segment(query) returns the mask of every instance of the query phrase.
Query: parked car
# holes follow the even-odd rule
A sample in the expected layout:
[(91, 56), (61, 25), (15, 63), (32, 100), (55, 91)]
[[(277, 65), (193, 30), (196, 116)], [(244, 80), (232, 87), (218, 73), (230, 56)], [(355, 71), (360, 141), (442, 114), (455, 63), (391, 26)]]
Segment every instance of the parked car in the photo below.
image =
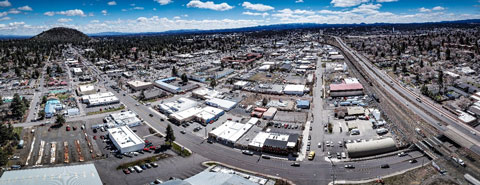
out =
[(262, 158), (267, 159), (271, 159), (271, 157), (267, 155), (262, 155)]
[(140, 167), (144, 170), (148, 169), (147, 168), (143, 163)]
[(129, 169), (123, 169), (123, 172), (126, 174), (130, 174), (131, 173)]
[(291, 164), (291, 166), (296, 167), (300, 167), (300, 163), (296, 162), (295, 162)]
[(351, 169), (355, 168), (353, 165), (349, 164), (348, 164), (344, 166), (346, 167), (344, 168)]
[(179, 131), (181, 132), (179, 133), (186, 134), (186, 131), (182, 130), (183, 131)]
[(253, 155), (255, 154), (251, 151), (247, 150), (242, 150), (242, 153), (246, 155)]
[(155, 168), (158, 167), (158, 164), (154, 162), (153, 162), (149, 164), (151, 165), (151, 166)]
[(148, 168), (152, 168), (152, 166), (148, 163), (147, 163), (144, 165)]
[(387, 164), (383, 164), (379, 167), (384, 168), (389, 168), (389, 165)]

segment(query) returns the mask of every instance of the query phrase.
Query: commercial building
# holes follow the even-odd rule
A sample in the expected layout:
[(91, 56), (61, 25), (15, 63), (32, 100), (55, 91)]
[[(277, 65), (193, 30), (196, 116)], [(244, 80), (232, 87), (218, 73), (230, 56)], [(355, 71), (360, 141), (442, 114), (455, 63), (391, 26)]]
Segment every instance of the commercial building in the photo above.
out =
[(144, 91), (143, 92), (143, 98), (144, 100), (148, 100), (157, 98), (166, 96), (167, 95), (165, 91), (164, 91), (160, 89), (154, 88), (152, 89), (148, 89)]
[(83, 103), (87, 104), (89, 107), (106, 105), (115, 104), (120, 102), (120, 101), (114, 94), (110, 92), (105, 92), (107, 93), (99, 93), (87, 95), (82, 96), (81, 98)]
[(196, 115), (196, 120), (201, 123), (205, 125), (209, 123), (212, 123), (222, 116), (225, 112), (221, 109), (209, 106), (205, 106), (200, 113)]
[(127, 112), (123, 112), (111, 114), (108, 116), (104, 118), (104, 123), (105, 121), (107, 127), (113, 127), (124, 126), (133, 127), (141, 125), (141, 121), (133, 111), (125, 111)]
[(173, 113), (169, 115), (169, 119), (171, 122), (179, 124), (190, 121), (194, 119), (196, 115), (203, 111), (201, 108), (195, 107), (191, 107), (191, 108), (181, 111)]
[(227, 145), (234, 145), (240, 137), (241, 137), (247, 132), (248, 132), (253, 125), (249, 123), (245, 124), (231, 121), (227, 121), (221, 125), (217, 128), (216, 129), (209, 132), (209, 137)]
[(297, 134), (275, 133), (261, 132), (256, 135), (254, 139), (252, 140), (248, 146), (249, 149), (253, 150), (273, 153), (277, 154), (286, 155), (290, 153), (294, 153), (298, 151), (299, 135)]
[(46, 102), (46, 103), (44, 111), (45, 111), (45, 116), (46, 118), (50, 118), (54, 116), (56, 112), (62, 110), (64, 107), (62, 103), (57, 99), (51, 99)]
[(22, 170), (17, 170), (5, 171), (0, 178), (0, 185), (51, 185), (55, 184), (60, 185), (103, 185), (103, 184), (97, 171), (94, 164), (83, 164), (81, 165), (75, 165), (54, 167), (40, 168), (34, 168)]
[(72, 68), (72, 70), (73, 74), (78, 76), (83, 74), (83, 72), (81, 68)]
[(344, 83), (340, 84), (330, 84), (330, 96), (335, 97), (339, 97), (356, 96), (363, 95), (363, 88), (362, 84), (358, 83), (351, 83), (349, 84)]
[(283, 90), (284, 94), (291, 95), (303, 95), (305, 91), (305, 85), (286, 85)]
[(364, 108), (359, 106), (354, 106), (356, 107), (348, 107), (347, 110), (347, 115), (352, 116), (361, 116), (365, 115), (365, 110)]
[(277, 108), (271, 107), (267, 110), (267, 111), (263, 113), (263, 119), (270, 120), (272, 120), (274, 117), (277, 111)]
[(176, 80), (176, 77), (170, 77), (168, 78), (157, 80), (155, 81), (154, 85), (168, 92), (176, 94), (177, 93), (181, 92), (181, 88), (171, 84), (169, 83)]
[(119, 151), (121, 153), (125, 153), (137, 151), (141, 150), (145, 147), (145, 143), (142, 138), (141, 138), (132, 131), (129, 127), (125, 126), (121, 126), (119, 127), (114, 128), (110, 128), (106, 131), (108, 131), (108, 135), (112, 142)]
[(82, 85), (78, 87), (77, 92), (78, 95), (88, 95), (96, 93), (95, 88), (93, 85)]
[(150, 82), (146, 82), (140, 81), (134, 80), (136, 81), (131, 81), (127, 82), (128, 86), (132, 89), (136, 91), (139, 91), (148, 89), (153, 88), (153, 84)]
[(391, 138), (385, 138), (383, 139), (375, 140), (363, 142), (351, 143), (347, 143), (346, 146), (349, 157), (354, 158), (370, 156), (390, 152), (397, 150), (394, 140)]
[(238, 103), (233, 101), (222, 99), (216, 98), (212, 98), (205, 101), (206, 104), (215, 107), (220, 108), (226, 111), (228, 111), (234, 108), (237, 104)]
[(203, 88), (195, 90), (192, 93), (192, 97), (204, 100), (214, 98), (220, 95), (220, 92), (217, 91), (213, 89)]
[(159, 104), (157, 107), (159, 111), (165, 114), (170, 114), (188, 109), (192, 107), (197, 106), (198, 102), (195, 101), (190, 99), (181, 97), (182, 98), (177, 99), (176, 101)]

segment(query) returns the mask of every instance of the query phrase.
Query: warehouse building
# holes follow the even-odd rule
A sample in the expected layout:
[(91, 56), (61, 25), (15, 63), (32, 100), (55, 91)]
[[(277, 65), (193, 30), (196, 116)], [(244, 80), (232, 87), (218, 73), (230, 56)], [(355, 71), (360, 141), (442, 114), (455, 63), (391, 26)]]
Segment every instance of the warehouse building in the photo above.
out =
[(181, 111), (173, 113), (169, 115), (169, 120), (174, 123), (179, 124), (190, 121), (194, 119), (196, 115), (203, 111), (201, 108), (195, 107), (191, 107), (191, 108)]
[(227, 121), (214, 130), (210, 131), (208, 135), (209, 135), (209, 138), (214, 139), (221, 143), (232, 146), (246, 133), (248, 132), (253, 125), (249, 123), (245, 124), (231, 121)]
[(284, 94), (291, 95), (303, 95), (305, 91), (305, 85), (286, 85), (283, 90)]
[(202, 112), (196, 115), (196, 120), (201, 123), (205, 125), (209, 123), (212, 123), (222, 116), (225, 112), (221, 109), (209, 106), (207, 106), (203, 108)]
[(34, 168), (22, 170), (17, 170), (5, 171), (0, 178), (0, 185), (51, 185), (55, 184), (62, 185), (86, 185), (84, 184), (93, 185), (103, 185), (97, 170), (96, 169), (94, 164), (83, 164), (81, 165), (74, 165), (53, 167), (39, 168)]
[(263, 113), (263, 119), (270, 120), (272, 120), (274, 117), (277, 111), (277, 108), (272, 107), (271, 106), (268, 110)]
[(350, 158), (355, 158), (364, 157), (381, 154), (394, 151), (397, 150), (394, 140), (391, 138), (385, 138), (383, 139), (363, 142), (351, 143), (346, 143), (345, 147), (346, 146), (348, 154)]
[(220, 92), (217, 91), (213, 89), (203, 88), (195, 90), (192, 93), (192, 97), (204, 100), (214, 98), (220, 95)]
[(58, 111), (62, 110), (64, 107), (62, 103), (57, 99), (51, 99), (46, 102), (46, 103), (44, 111), (45, 111), (45, 116), (46, 118), (50, 118), (53, 117), (56, 113)]
[(237, 104), (237, 102), (232, 101), (223, 99), (215, 98), (211, 98), (204, 102), (208, 105), (222, 109), (226, 111), (228, 111), (234, 108)]
[(78, 95), (88, 95), (96, 93), (95, 87), (92, 85), (82, 85), (78, 87), (77, 92)]
[(348, 107), (347, 110), (347, 115), (352, 116), (361, 116), (365, 115), (365, 110), (364, 108), (359, 106), (354, 106), (356, 107)]
[(128, 86), (132, 89), (136, 91), (139, 91), (148, 89), (153, 88), (153, 84), (150, 82), (146, 82), (140, 81), (134, 80), (136, 81), (131, 81), (127, 82)]
[(181, 88), (174, 85), (170, 84), (169, 83), (176, 80), (176, 77), (171, 77), (167, 78), (158, 80), (155, 81), (154, 85), (168, 92), (175, 94), (181, 92)]
[(195, 101), (187, 98), (182, 97), (176, 100), (176, 101), (159, 104), (157, 107), (159, 111), (163, 113), (168, 115), (173, 113), (182, 111), (193, 107), (197, 106), (198, 102)]
[(330, 96), (333, 97), (339, 97), (358, 96), (363, 95), (363, 88), (362, 84), (358, 83), (351, 83), (349, 84), (344, 83), (340, 84), (330, 84)]
[(72, 71), (74, 75), (79, 76), (83, 74), (83, 72), (81, 68), (73, 68)]
[(112, 128), (108, 129), (108, 135), (112, 142), (116, 147), (119, 151), (119, 153), (125, 153), (137, 151), (141, 150), (145, 147), (145, 143), (142, 138), (141, 138), (132, 131), (129, 127), (125, 126), (119, 126), (121, 127)]
[(309, 109), (310, 107), (310, 101), (308, 100), (297, 100), (296, 103), (296, 107), (300, 109)]

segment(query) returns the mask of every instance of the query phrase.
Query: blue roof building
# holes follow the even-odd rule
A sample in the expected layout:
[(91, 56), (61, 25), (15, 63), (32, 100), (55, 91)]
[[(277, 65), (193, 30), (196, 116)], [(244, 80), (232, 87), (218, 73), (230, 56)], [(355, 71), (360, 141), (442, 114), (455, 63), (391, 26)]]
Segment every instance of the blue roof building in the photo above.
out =
[(46, 118), (50, 118), (54, 116), (56, 112), (63, 109), (63, 105), (61, 103), (58, 99), (51, 99), (46, 102), (45, 109), (45, 116)]
[(298, 108), (305, 109), (309, 109), (310, 107), (310, 101), (308, 100), (298, 100), (296, 101), (297, 107)]

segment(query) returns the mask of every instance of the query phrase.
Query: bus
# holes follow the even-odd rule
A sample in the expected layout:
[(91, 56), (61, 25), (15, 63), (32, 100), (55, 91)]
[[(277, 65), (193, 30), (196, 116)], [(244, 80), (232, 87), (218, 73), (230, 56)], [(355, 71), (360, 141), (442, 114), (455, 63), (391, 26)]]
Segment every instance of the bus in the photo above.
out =
[(314, 151), (310, 151), (310, 152), (308, 156), (308, 160), (313, 160), (315, 156), (315, 152)]

